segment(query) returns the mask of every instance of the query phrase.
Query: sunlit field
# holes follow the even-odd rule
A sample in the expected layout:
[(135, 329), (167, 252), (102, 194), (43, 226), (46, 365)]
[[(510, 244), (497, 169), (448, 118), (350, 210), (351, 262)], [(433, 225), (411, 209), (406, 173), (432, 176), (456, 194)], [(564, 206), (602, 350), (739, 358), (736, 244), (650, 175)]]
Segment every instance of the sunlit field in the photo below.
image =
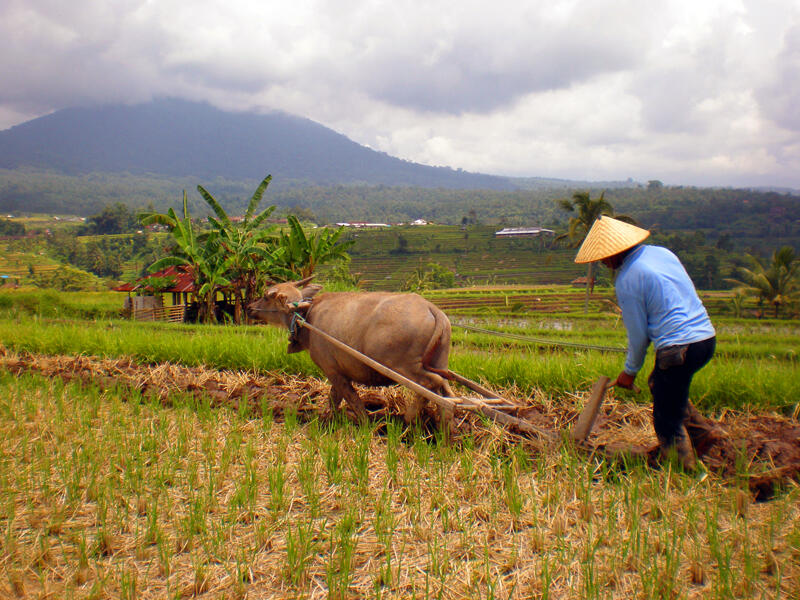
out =
[[(771, 598), (800, 596), (800, 487), (788, 477), (765, 502), (757, 502), (747, 481), (754, 466), (743, 453), (728, 473), (705, 468), (689, 475), (668, 461), (656, 468), (640, 457), (616, 459), (582, 451), (565, 440), (544, 445), (470, 415), (452, 438), (431, 427), (408, 427), (391, 408), (407, 395), (400, 389), (382, 391), (387, 403), (362, 427), (328, 412), (325, 381), (305, 354), (286, 355), (286, 333), (271, 328), (134, 323), (117, 319), (107, 301), (51, 303), (29, 296), (23, 304), (0, 297), (0, 451), (0, 597), (109, 598)], [(588, 317), (457, 315), (453, 322), (534, 339), (511, 339), (455, 328), (450, 368), (539, 407), (562, 430), (585, 400), (587, 391), (600, 374), (615, 376), (624, 358), (625, 330), (613, 315), (597, 312)], [(736, 420), (771, 418), (796, 429), (800, 380), (795, 352), (800, 323), (718, 318), (719, 354), (696, 378), (692, 402), (739, 437), (748, 435)], [(611, 395), (595, 440), (652, 441), (647, 395), (622, 392)], [(559, 345), (563, 342), (608, 347), (604, 350)], [(206, 384), (225, 372), (224, 383)]]

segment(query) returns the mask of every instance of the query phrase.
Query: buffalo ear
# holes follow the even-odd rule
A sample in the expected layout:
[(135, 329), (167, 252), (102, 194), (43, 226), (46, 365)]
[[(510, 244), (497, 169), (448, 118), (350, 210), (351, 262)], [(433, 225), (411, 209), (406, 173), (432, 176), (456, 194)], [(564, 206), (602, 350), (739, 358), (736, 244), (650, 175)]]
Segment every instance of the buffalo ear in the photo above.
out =
[(318, 284), (313, 284), (305, 287), (301, 290), (301, 294), (303, 299), (311, 299), (321, 290), (323, 286)]

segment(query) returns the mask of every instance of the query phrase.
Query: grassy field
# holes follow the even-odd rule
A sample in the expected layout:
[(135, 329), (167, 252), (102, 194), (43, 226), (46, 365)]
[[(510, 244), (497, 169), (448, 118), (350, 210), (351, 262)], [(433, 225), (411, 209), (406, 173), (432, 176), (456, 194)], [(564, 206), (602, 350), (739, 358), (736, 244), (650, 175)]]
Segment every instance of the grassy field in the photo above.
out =
[[(476, 419), (468, 432), (451, 441), (386, 415), (359, 427), (345, 420), (326, 418), (325, 386), (305, 353), (286, 356), (286, 333), (266, 327), (230, 327), (128, 322), (115, 318), (122, 296), (0, 292), (0, 352), (33, 352), (41, 363), (56, 355), (131, 359), (143, 367), (137, 381), (166, 386), (166, 395), (144, 394), (120, 377), (111, 385), (100, 377), (67, 381), (75, 371), (64, 367), (63, 377), (0, 370), (0, 597), (117, 598), (791, 598), (800, 596), (800, 488), (790, 481), (768, 502), (755, 503), (746, 485), (750, 465), (744, 453), (728, 477), (707, 470), (690, 476), (667, 463), (659, 470), (636, 458), (621, 462), (580, 453), (566, 443), (544, 449)], [(624, 347), (624, 328), (613, 313), (594, 311), (589, 316), (520, 310), (507, 314), (458, 312), (452, 321), (538, 339), (517, 341), (455, 328), (451, 368), (553, 411), (576, 410), (596, 376), (617, 374), (623, 353), (562, 346), (563, 342)], [(719, 355), (697, 376), (692, 400), (707, 414), (723, 419), (743, 410), (756, 420), (774, 413), (796, 428), (800, 387), (796, 357), (797, 321), (762, 321), (718, 317)], [(257, 376), (290, 378), (299, 388), (274, 387), (247, 402), (228, 403), (180, 388), (163, 362), (191, 366), (199, 386), (225, 368), (231, 383)], [(652, 440), (647, 399), (624, 391), (610, 400), (609, 410), (621, 420), (603, 425), (605, 434)]]
[[(272, 371), (316, 375), (320, 374), (305, 353), (285, 355), (286, 333), (270, 327), (248, 326), (231, 327), (133, 322), (117, 319), (122, 294), (63, 294), (19, 291), (0, 294), (0, 342), (12, 350), (51, 354), (86, 354), (106, 357), (129, 356), (147, 364), (167, 361), (188, 365), (267, 372)], [(538, 389), (554, 395), (588, 388), (602, 373), (614, 377), (624, 363), (625, 330), (617, 315), (608, 313), (573, 314), (518, 311), (511, 316), (496, 316), (479, 311), (472, 315), (453, 314), (454, 336), (450, 367), (468, 377), (530, 393)], [(795, 413), (800, 393), (796, 340), (800, 330), (800, 321), (761, 321), (717, 317), (718, 351), (715, 360), (698, 374), (693, 387), (696, 403), (701, 409), (718, 412), (727, 409), (767, 409)], [(462, 329), (460, 325), (514, 334), (526, 339), (511, 339)], [(646, 389), (647, 366), (640, 375), (638, 385)], [(581, 291), (574, 291), (570, 301), (581, 298)], [(554, 288), (546, 288), (539, 295), (544, 298)], [(618, 351), (596, 350), (590, 346), (606, 347)], [(436, 303), (442, 296), (432, 296)]]

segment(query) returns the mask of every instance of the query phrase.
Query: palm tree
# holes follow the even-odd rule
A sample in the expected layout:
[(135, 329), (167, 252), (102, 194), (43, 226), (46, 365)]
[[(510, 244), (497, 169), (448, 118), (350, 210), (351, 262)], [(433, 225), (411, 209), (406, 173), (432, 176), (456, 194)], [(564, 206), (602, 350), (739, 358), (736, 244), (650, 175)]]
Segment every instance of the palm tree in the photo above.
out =
[(289, 226), (288, 232), (281, 232), (281, 245), (285, 252), (280, 258), (283, 267), (294, 273), (301, 278), (305, 278), (311, 275), (318, 264), (347, 260), (346, 250), (356, 242), (353, 240), (337, 243), (344, 230), (343, 226), (336, 230), (332, 230), (326, 227), (318, 228), (308, 235), (303, 230), (298, 219), (293, 215), (288, 215), (287, 219)]
[(757, 257), (751, 255), (747, 255), (752, 268), (739, 268), (740, 279), (730, 278), (725, 280), (737, 286), (734, 290), (757, 296), (759, 305), (766, 303), (773, 306), (775, 319), (779, 316), (780, 308), (800, 297), (800, 260), (791, 246), (785, 246), (773, 252), (770, 265), (765, 267)]
[[(604, 197), (603, 191), (598, 199), (591, 199), (589, 191), (585, 192), (575, 192), (571, 199), (561, 199), (556, 201), (562, 209), (577, 214), (570, 218), (567, 232), (556, 237), (557, 240), (568, 238), (572, 247), (580, 246), (594, 223), (601, 216), (609, 216), (625, 222), (635, 224), (634, 220), (626, 215), (615, 215), (613, 207)], [(590, 294), (593, 290), (594, 284), (594, 263), (589, 262), (587, 269), (587, 277), (584, 307), (584, 313), (588, 313), (588, 303)]]

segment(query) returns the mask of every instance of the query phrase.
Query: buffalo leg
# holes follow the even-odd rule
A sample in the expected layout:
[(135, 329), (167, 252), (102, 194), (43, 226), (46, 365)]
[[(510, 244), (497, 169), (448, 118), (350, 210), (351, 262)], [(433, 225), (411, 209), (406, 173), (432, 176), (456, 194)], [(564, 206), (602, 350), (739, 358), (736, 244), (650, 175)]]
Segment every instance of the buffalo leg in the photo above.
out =
[(331, 385), (329, 396), (329, 403), (332, 415), (336, 415), (339, 411), (339, 407), (342, 397), (342, 395), (336, 385)]
[[(455, 397), (446, 379), (429, 368), (420, 365), (419, 369), (414, 372), (401, 373), (407, 377), (434, 392), (444, 397)], [(413, 400), (407, 406), (403, 417), (408, 424), (417, 420), (426, 405), (427, 400), (418, 394), (414, 394)], [(436, 412), (439, 429), (452, 429), (454, 422), (454, 411), (451, 407), (440, 406)]]
[(367, 422), (367, 413), (362, 400), (358, 393), (353, 387), (351, 381), (339, 375), (330, 377), (332, 385), (331, 392), (331, 399), (336, 394), (337, 398), (343, 397), (347, 403), (354, 411), (360, 423)]

